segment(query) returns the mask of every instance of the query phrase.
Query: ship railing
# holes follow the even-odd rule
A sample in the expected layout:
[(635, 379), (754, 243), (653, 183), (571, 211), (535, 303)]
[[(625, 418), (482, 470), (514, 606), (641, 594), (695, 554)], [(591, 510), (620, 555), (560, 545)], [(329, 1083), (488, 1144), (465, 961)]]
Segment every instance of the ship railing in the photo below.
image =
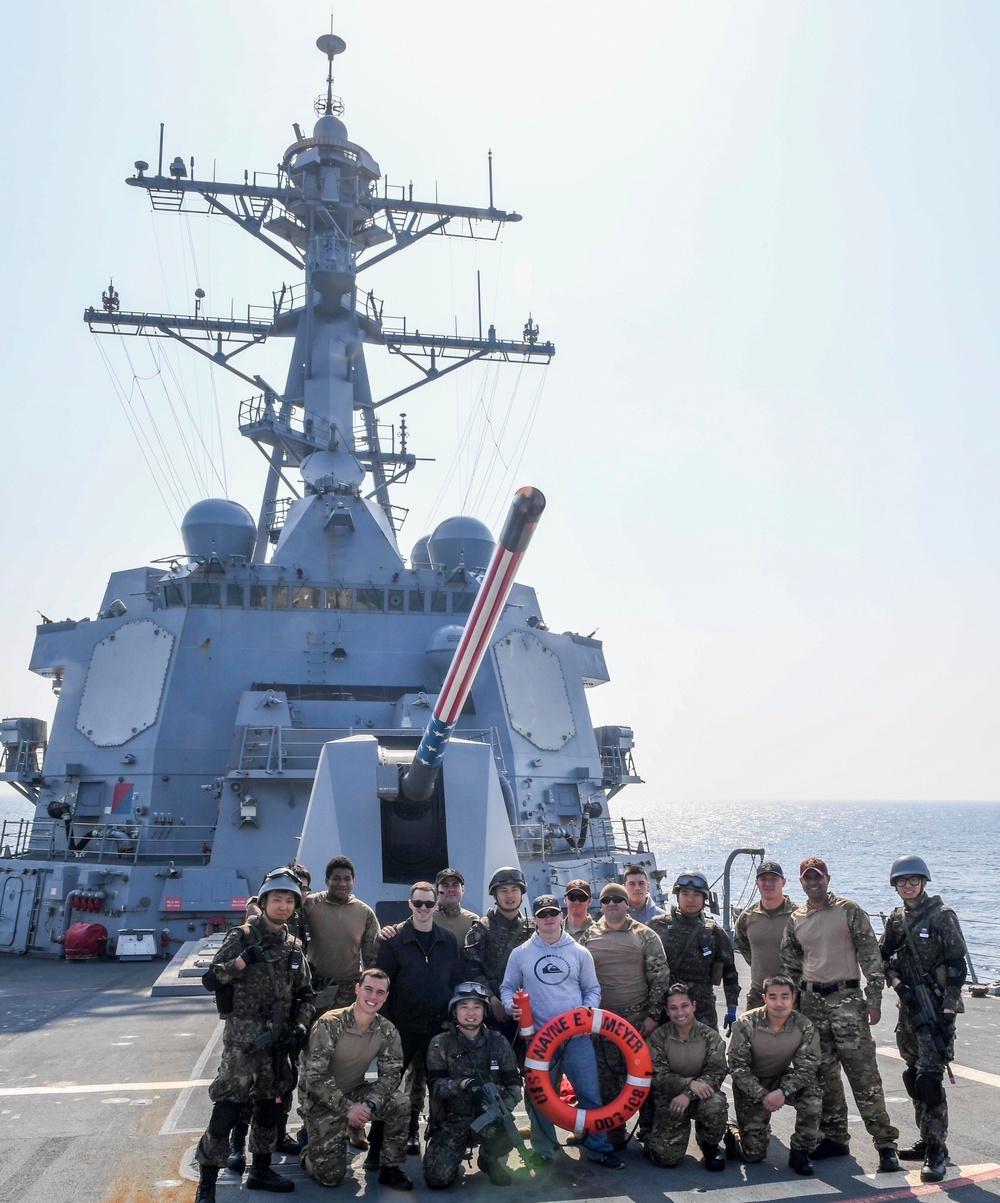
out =
[[(236, 773), (262, 773), (266, 775), (314, 776), (324, 744), (337, 740), (362, 734), (397, 739), (405, 735), (412, 735), (415, 747), (421, 732), (417, 729), (357, 727), (341, 728), (314, 728), (247, 726), (241, 732), (235, 767)], [(497, 731), (492, 729), (458, 730), (455, 737), (490, 744), (498, 772), (504, 774), (505, 767)]]
[(65, 822), (56, 820), (8, 819), (0, 829), (0, 859), (35, 859), (48, 861), (118, 863), (156, 863), (169, 859), (179, 864), (206, 864), (210, 856), (215, 832), (215, 826), (164, 824), (141, 827), (131, 822), (83, 824), (78, 820), (73, 822), (68, 846)]
[(568, 847), (607, 859), (639, 858), (649, 854), (650, 847), (644, 819), (605, 818), (590, 821), (581, 841), (578, 831), (570, 831), (568, 840), (566, 827), (553, 828), (541, 823), (518, 824), (511, 827), (518, 853), (522, 857), (545, 859), (553, 854), (565, 852)]

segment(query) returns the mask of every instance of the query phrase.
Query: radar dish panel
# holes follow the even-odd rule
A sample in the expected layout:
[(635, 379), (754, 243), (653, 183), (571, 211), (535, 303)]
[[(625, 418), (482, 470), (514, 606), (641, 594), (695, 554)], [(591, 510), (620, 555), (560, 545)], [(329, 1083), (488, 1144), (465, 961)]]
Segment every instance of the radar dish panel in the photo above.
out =
[(531, 632), (517, 630), (506, 634), (492, 645), (511, 726), (540, 750), (554, 752), (560, 750), (576, 733), (572, 709), (559, 657)]
[(76, 728), (98, 747), (118, 747), (156, 723), (175, 636), (154, 622), (143, 620), (123, 624), (94, 647), (78, 712)]

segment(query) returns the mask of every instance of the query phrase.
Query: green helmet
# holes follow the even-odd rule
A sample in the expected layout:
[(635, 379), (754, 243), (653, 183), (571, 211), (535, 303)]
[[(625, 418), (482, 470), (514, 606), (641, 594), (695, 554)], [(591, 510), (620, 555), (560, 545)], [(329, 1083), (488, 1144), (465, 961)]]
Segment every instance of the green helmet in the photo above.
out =
[(894, 887), (898, 878), (914, 875), (922, 876), (927, 881), (931, 881), (931, 875), (925, 861), (920, 857), (914, 854), (905, 854), (896, 858), (891, 867), (889, 882)]
[(488, 891), (495, 899), (495, 890), (502, 885), (516, 885), (521, 891), (523, 895), (527, 889), (524, 876), (519, 867), (505, 866), (496, 870), (489, 883)]
[(702, 872), (694, 870), (685, 870), (680, 873), (673, 885), (672, 894), (679, 895), (681, 888), (692, 888), (702, 893), (707, 901), (710, 897), (710, 889), (707, 879)]
[(456, 986), (452, 997), (448, 1005), (448, 1014), (454, 1018), (454, 1010), (458, 1003), (464, 1001), (476, 1001), (482, 1003), (484, 1010), (484, 1015), (490, 999), (489, 991), (478, 982), (463, 982)]
[(258, 903), (268, 892), (280, 890), (288, 891), (294, 894), (300, 904), (302, 900), (302, 888), (300, 883), (286, 867), (275, 871), (266, 876), (258, 892)]

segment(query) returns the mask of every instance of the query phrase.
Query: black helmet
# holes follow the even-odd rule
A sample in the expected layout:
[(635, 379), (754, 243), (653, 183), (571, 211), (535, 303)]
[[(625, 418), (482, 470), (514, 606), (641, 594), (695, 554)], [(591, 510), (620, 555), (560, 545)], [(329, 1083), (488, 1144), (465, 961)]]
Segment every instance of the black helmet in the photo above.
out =
[(895, 886), (897, 878), (915, 875), (923, 876), (928, 882), (932, 879), (924, 859), (914, 854), (905, 854), (896, 858), (890, 870), (890, 885)]
[(271, 872), (264, 879), (258, 892), (258, 902), (262, 899), (267, 892), (282, 890), (288, 891), (294, 894), (300, 904), (302, 900), (302, 888), (297, 878), (292, 875), (286, 867)]
[(681, 889), (686, 887), (694, 889), (702, 893), (707, 901), (710, 897), (710, 890), (707, 879), (704, 874), (696, 870), (684, 870), (679, 874), (672, 887), (672, 893), (678, 896)]
[(526, 883), (523, 873), (518, 867), (506, 866), (496, 870), (489, 883), (488, 891), (495, 899), (495, 890), (502, 885), (515, 885), (521, 890), (522, 894), (526, 893)]
[(489, 1004), (490, 996), (489, 991), (478, 982), (463, 982), (456, 986), (452, 997), (448, 1005), (448, 1013), (454, 1018), (454, 1009), (460, 1001), (477, 1001), (482, 1003), (485, 1011)]

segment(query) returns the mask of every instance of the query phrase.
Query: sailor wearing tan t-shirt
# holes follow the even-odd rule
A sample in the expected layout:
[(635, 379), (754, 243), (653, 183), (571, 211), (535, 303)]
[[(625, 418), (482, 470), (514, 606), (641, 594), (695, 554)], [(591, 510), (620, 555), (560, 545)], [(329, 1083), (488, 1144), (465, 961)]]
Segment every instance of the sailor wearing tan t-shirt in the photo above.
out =
[[(628, 897), (624, 886), (609, 882), (600, 893), (602, 917), (581, 935), (578, 942), (592, 954), (601, 991), (601, 1007), (627, 1020), (646, 1038), (656, 1026), (661, 1012), (664, 993), (669, 983), (669, 968), (660, 938), (647, 926), (630, 918), (627, 909)], [(606, 1104), (616, 1098), (625, 1085), (627, 1070), (621, 1051), (607, 1039), (595, 1041), (601, 1100)], [(625, 1129), (620, 1127), (607, 1134), (613, 1145), (621, 1148), (628, 1138)]]
[(705, 1169), (719, 1172), (726, 1167), (720, 1143), (726, 1130), (729, 1103), (720, 1088), (727, 1074), (725, 1044), (717, 1031), (695, 1020), (695, 1004), (685, 984), (676, 982), (667, 992), (665, 1000), (668, 1021), (655, 1029), (647, 1040), (653, 1064), (653, 1096), (655, 1103), (655, 1117), (646, 1144), (647, 1155), (659, 1166), (674, 1167), (684, 1158), (689, 1141), (691, 1120), (695, 1121), (696, 1140), (703, 1153)]
[[(402, 1053), (398, 1031), (379, 1012), (388, 995), (389, 979), (380, 969), (366, 970), (355, 987), (355, 1005), (326, 1011), (312, 1027), (299, 1081), (300, 1108), (308, 1139), (300, 1158), (303, 1169), (323, 1185), (337, 1186), (347, 1174), (347, 1126), (361, 1127), (374, 1118), (385, 1121), (385, 1139), (380, 1149), (379, 1183), (398, 1190), (410, 1190), (413, 1184), (400, 1168), (404, 1159), (410, 1100), (398, 1090), (402, 1072)], [(374, 1059), (377, 1067), (377, 1078), (369, 1083), (365, 1074)]]
[[(879, 947), (866, 913), (853, 900), (838, 897), (829, 891), (830, 874), (823, 859), (809, 856), (800, 865), (800, 882), (808, 900), (788, 918), (781, 948), (781, 971), (800, 987), (800, 1009), (817, 1027), (821, 1044), (820, 1082), (823, 1092), (821, 1139), (811, 1156), (816, 1159), (849, 1155), (847, 1108), (840, 1069), (846, 1073), (859, 1112), (879, 1154), (879, 1172), (893, 1172), (899, 1169), (896, 1147), (898, 1132), (889, 1119), (870, 1026), (879, 1022), (884, 973)], [(866, 989), (862, 995), (860, 979), (863, 971)]]
[(795, 1129), (790, 1142), (789, 1167), (801, 1175), (810, 1176), (814, 1173), (810, 1155), (819, 1138), (822, 1092), (817, 1076), (820, 1062), (820, 1039), (812, 1022), (794, 1010), (796, 993), (792, 979), (777, 974), (765, 980), (765, 1006), (744, 1013), (733, 1026), (727, 1063), (732, 1076), (738, 1133), (726, 1132), (727, 1154), (751, 1162), (762, 1162), (768, 1149), (771, 1115), (787, 1104), (796, 1109)]
[(328, 863), (325, 874), (326, 890), (308, 895), (303, 906), (311, 935), (307, 952), (319, 1009), (352, 1005), (355, 987), (361, 970), (375, 965), (379, 925), (374, 910), (352, 894), (355, 876), (354, 865), (346, 856), (334, 856)]
[(788, 917), (798, 905), (784, 894), (785, 879), (781, 865), (772, 859), (761, 862), (756, 875), (756, 883), (760, 896), (757, 902), (750, 905), (739, 915), (734, 926), (733, 937), (735, 945), (750, 967), (751, 984), (746, 997), (746, 1009), (750, 1010), (763, 1005), (763, 983), (765, 979), (778, 973), (780, 968), (780, 947)]

